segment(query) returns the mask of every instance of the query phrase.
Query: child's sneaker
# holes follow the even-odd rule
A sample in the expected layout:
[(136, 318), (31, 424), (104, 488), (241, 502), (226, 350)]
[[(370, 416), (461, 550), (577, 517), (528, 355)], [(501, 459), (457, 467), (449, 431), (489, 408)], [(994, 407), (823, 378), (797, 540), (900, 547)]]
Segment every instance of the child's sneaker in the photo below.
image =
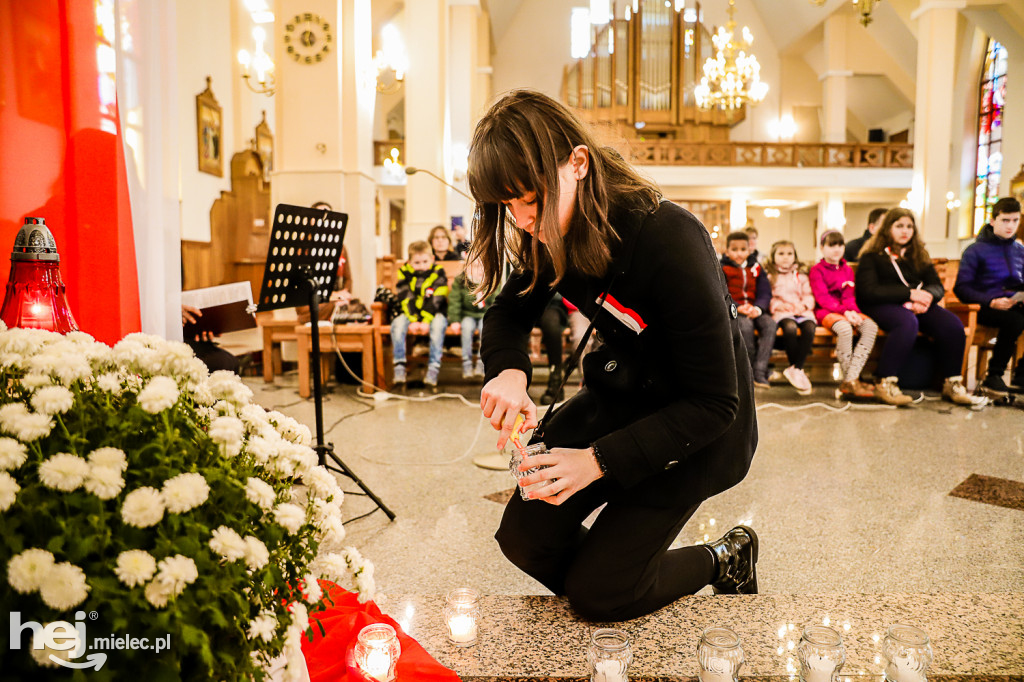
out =
[(755, 388), (766, 389), (770, 389), (770, 383), (768, 377), (760, 374), (755, 373), (753, 379), (753, 384)]
[(875, 398), (886, 404), (896, 406), (906, 406), (913, 402), (912, 398), (902, 393), (898, 386), (897, 378), (894, 376), (881, 378), (875, 386)]
[(483, 378), (486, 376), (484, 364), (481, 358), (477, 358), (474, 369), (474, 375), (479, 378)]
[(983, 391), (997, 398), (1004, 398), (1008, 396), (1010, 389), (1000, 375), (990, 373), (984, 380), (981, 385)]
[(436, 387), (438, 383), (439, 366), (431, 365), (428, 369), (424, 378), (424, 384), (429, 387)]
[(812, 385), (804, 370), (802, 369), (797, 369), (797, 377), (798, 383), (796, 388), (798, 393), (802, 395), (810, 395), (813, 389)]
[(472, 379), (474, 375), (473, 364), (472, 360), (466, 360), (462, 361), (462, 379)]
[(784, 369), (782, 373), (785, 379), (795, 388), (799, 391), (802, 390), (802, 384), (800, 376), (801, 373), (799, 369), (792, 365)]
[(397, 385), (406, 383), (406, 368), (405, 364), (395, 364), (393, 368), (393, 383)]

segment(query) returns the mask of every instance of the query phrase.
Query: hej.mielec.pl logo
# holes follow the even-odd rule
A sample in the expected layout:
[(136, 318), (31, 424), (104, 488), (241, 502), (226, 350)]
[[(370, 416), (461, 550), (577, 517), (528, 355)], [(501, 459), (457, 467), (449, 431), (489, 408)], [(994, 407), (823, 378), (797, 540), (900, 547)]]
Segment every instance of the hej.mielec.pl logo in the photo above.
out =
[[(29, 629), (32, 633), (32, 649), (70, 653), (59, 656), (50, 653), (47, 657), (54, 663), (67, 668), (100, 670), (108, 657), (102, 650), (150, 650), (159, 653), (170, 648), (170, 634), (152, 639), (135, 637), (127, 635), (95, 637), (90, 644), (86, 631), (86, 612), (80, 611), (75, 612), (75, 622), (56, 621), (45, 624), (30, 620), (22, 622), (20, 612), (10, 611), (9, 639), (11, 650), (21, 649), (22, 634)], [(83, 662), (74, 661), (88, 650), (100, 650), (88, 654)], [(97, 620), (98, 614), (94, 611), (88, 614), (89, 620)]]

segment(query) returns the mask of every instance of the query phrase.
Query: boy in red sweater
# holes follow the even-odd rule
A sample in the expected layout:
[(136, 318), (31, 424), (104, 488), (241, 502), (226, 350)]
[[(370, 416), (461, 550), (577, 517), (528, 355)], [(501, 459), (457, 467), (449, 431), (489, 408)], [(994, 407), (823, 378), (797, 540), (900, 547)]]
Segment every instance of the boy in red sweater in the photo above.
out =
[[(727, 235), (726, 250), (721, 259), (721, 264), (727, 280), (729, 292), (737, 306), (740, 328), (751, 364), (754, 386), (768, 389), (768, 365), (773, 348), (778, 325), (768, 313), (771, 296), (771, 285), (765, 272), (759, 263), (747, 263), (750, 253), (748, 236), (741, 230)], [(758, 336), (755, 341), (755, 328)]]

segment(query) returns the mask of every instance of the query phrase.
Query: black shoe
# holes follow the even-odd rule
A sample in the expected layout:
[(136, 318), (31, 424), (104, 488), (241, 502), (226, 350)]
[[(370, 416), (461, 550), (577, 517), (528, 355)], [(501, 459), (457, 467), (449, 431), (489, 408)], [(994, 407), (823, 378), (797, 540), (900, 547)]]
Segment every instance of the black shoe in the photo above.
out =
[(981, 390), (996, 397), (1006, 397), (1010, 389), (1002, 378), (1001, 373), (997, 374), (989, 373), (981, 384)]
[(1011, 383), (1008, 387), (1009, 392), (1017, 394), (1024, 394), (1024, 375), (1019, 376), (1015, 374), (1011, 379)]
[(758, 539), (756, 534), (750, 527), (738, 526), (729, 531), (721, 538), (707, 545), (715, 555), (716, 561), (715, 576), (711, 583), (715, 594), (757, 594), (756, 564), (758, 556)]

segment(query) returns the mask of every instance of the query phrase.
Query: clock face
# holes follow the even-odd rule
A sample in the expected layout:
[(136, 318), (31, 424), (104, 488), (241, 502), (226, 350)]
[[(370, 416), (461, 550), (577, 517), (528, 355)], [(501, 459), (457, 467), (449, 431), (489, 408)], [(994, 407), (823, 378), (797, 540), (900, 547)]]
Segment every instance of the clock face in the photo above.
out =
[(284, 42), (286, 53), (299, 63), (312, 64), (322, 62), (331, 50), (333, 39), (330, 30), (330, 25), (317, 14), (309, 13), (294, 16), (284, 27)]

